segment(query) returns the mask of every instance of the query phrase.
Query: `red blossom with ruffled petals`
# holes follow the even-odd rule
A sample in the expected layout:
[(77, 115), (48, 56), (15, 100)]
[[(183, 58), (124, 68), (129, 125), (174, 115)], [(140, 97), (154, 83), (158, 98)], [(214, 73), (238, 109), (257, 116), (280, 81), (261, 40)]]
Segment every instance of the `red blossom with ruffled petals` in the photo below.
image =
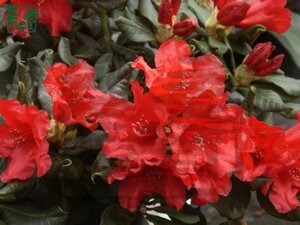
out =
[(69, 67), (62, 63), (55, 63), (53, 66), (46, 69), (47, 75), (44, 81), (45, 88), (51, 97), (53, 102), (53, 109), (54, 119), (64, 123), (67, 125), (80, 124), (91, 130), (95, 130), (98, 126), (99, 120), (100, 120), (99, 116), (102, 106), (108, 101), (110, 97), (94, 87), (94, 83), (93, 79), (95, 74), (94, 68), (81, 59), (78, 63)]
[[(285, 145), (282, 149), (283, 155), (278, 159), (281, 163), (281, 167), (272, 167), (267, 174), (270, 178), (261, 191), (265, 194), (269, 193), (269, 198), (272, 203), (278, 212), (283, 213), (287, 213), (295, 209), (300, 206), (300, 202), (298, 198), (300, 191), (300, 146), (299, 142), (300, 136), (300, 123), (299, 123), (285, 131)], [(298, 121), (300, 121), (300, 112), (297, 112)]]
[(145, 197), (151, 196), (153, 194), (157, 194), (161, 195), (169, 206), (174, 207), (178, 210), (184, 205), (185, 201), (186, 190), (184, 185), (178, 176), (173, 164), (170, 160), (165, 160), (158, 166), (143, 166), (138, 172), (129, 174), (125, 179), (121, 181), (119, 185), (118, 190), (119, 201), (122, 206), (130, 211), (135, 212), (141, 200)]
[(7, 166), (4, 171), (0, 175), (0, 180), (5, 183), (9, 183), (13, 180), (25, 180), (33, 176), (36, 170), (38, 178), (39, 177), (43, 176), (49, 169), (51, 165), (51, 160), (49, 154), (48, 156), (49, 145), (46, 139), (50, 123), (47, 113), (39, 110), (33, 105), (29, 106), (21, 105), (17, 100), (6, 100), (0, 99), (0, 114), (5, 121), (5, 123), (0, 125), (0, 158), (7, 158)]
[(155, 100), (149, 93), (143, 94), (143, 90), (137, 82), (131, 82), (134, 99), (134, 103), (113, 97), (111, 99), (103, 108), (101, 122), (103, 129), (108, 133), (108, 137), (103, 146), (103, 153), (109, 158), (116, 158), (120, 160), (124, 160), (135, 161), (139, 163), (145, 163), (149, 165), (159, 165), (162, 160), (165, 157), (166, 139), (157, 131), (162, 128), (168, 117), (167, 109), (160, 103)]
[(242, 160), (239, 164), (236, 173), (237, 177), (243, 181), (252, 182), (258, 177), (263, 175), (268, 177), (270, 170), (281, 167), (285, 162), (288, 156), (288, 153), (285, 149), (286, 145), (284, 132), (282, 128), (275, 126), (271, 126), (263, 122), (259, 121), (254, 117), (251, 117), (249, 121), (249, 125), (253, 133), (248, 135), (253, 138), (252, 139), (255, 146), (255, 151), (247, 153), (248, 152), (242, 152)]
[(188, 106), (192, 98), (198, 96), (206, 91), (211, 91), (223, 100), (224, 96), (225, 76), (226, 71), (222, 63), (213, 54), (207, 54), (196, 58), (190, 57), (191, 51), (187, 43), (183, 41), (179, 41), (169, 40), (161, 45), (155, 55), (155, 70), (149, 67), (142, 57), (136, 59), (132, 66), (145, 72), (146, 80), (146, 85), (150, 88), (150, 92), (166, 105), (169, 109), (175, 113), (179, 113), (184, 108)]

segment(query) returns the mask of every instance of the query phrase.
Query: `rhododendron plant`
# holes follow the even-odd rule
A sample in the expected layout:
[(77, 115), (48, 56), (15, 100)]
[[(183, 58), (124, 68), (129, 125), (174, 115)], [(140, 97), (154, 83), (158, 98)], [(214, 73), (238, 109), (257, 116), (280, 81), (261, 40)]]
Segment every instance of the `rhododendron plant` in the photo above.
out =
[(299, 15), (290, 11), (290, 1), (282, 0), (120, 0), (0, 0), (1, 11), (0, 44), (0, 224), (35, 225), (151, 225), (240, 225), (268, 223), (276, 224), (270, 217), (293, 222), (300, 221), (300, 111)]

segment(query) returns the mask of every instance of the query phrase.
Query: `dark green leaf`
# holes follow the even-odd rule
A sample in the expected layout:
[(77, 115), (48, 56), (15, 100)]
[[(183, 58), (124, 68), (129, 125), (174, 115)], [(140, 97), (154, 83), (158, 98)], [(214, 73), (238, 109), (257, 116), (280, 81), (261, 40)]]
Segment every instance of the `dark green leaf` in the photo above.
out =
[(38, 82), (38, 93), (37, 97), (43, 109), (47, 111), (50, 116), (52, 115), (52, 102), (51, 98), (45, 89), (44, 84), (43, 86), (43, 81), (46, 76), (46, 72), (44, 68), (44, 64), (40, 59), (36, 58), (30, 58), (32, 59), (28, 59), (28, 62), (30, 70), (29, 70), (35, 81)]
[(139, 11), (141, 15), (145, 17), (146, 17), (156, 28), (158, 24), (157, 17), (158, 19), (158, 15), (157, 11), (154, 6), (151, 0), (139, 0)]
[(188, 7), (197, 17), (199, 21), (202, 25), (205, 25), (206, 22), (210, 16), (210, 12), (206, 9), (195, 2), (195, 0), (188, 0)]
[(95, 80), (97, 80), (110, 71), (112, 66), (113, 60), (113, 53), (107, 53), (103, 55), (96, 61), (95, 66), (94, 66), (96, 71)]
[(64, 178), (70, 180), (79, 180), (82, 175), (84, 171), (84, 166), (82, 161), (78, 159), (74, 158), (65, 158), (62, 162), (62, 167), (61, 172), (62, 170), (63, 176)]
[(212, 204), (218, 211), (222, 216), (227, 218), (234, 219), (241, 218), (243, 215), (249, 204), (251, 196), (251, 194), (246, 184), (241, 182), (237, 178), (233, 177), (232, 180), (233, 186), (231, 191), (229, 195), (225, 197), (221, 196), (218, 202), (213, 204)]
[(279, 94), (274, 91), (265, 89), (257, 88), (256, 89), (255, 94), (254, 105), (259, 109), (263, 111), (273, 111), (271, 112), (281, 111), (287, 109), (287, 108), (284, 103)]
[(68, 213), (61, 207), (54, 207), (49, 209), (41, 210), (35, 208), (30, 205), (20, 205), (22, 204), (14, 205), (4, 205), (0, 204), (0, 210), (1, 218), (9, 225), (50, 225), (48, 224), (55, 225), (64, 225), (64, 221), (66, 220)]
[(132, 213), (131, 213), (117, 204), (109, 206), (105, 209), (101, 216), (101, 221), (100, 225), (132, 225), (130, 224), (134, 221), (135, 215)]
[(299, 97), (300, 95), (300, 80), (285, 76), (281, 75), (269, 75), (255, 82), (255, 83), (260, 84), (270, 84), (274, 85), (278, 87), (287, 94), (293, 97)]
[(100, 6), (107, 10), (110, 10), (125, 6), (127, 4), (128, 0), (103, 0), (99, 1)]
[(300, 44), (299, 46), (300, 40), (300, 15), (296, 14), (298, 13), (293, 13), (292, 24), (291, 28), (286, 32), (282, 34), (278, 34), (274, 32), (271, 32), (271, 34), (277, 38), (280, 42), (288, 51), (293, 60), (300, 69), (300, 60), (299, 62), (300, 54)]
[(15, 58), (15, 55), (11, 53), (9, 53), (3, 56), (0, 56), (0, 72), (4, 72), (5, 71), (10, 67)]
[(66, 38), (62, 37), (61, 38), (59, 42), (58, 49), (58, 51), (59, 57), (66, 63), (69, 65), (75, 64), (77, 63), (77, 59), (76, 58), (72, 56), (70, 46), (70, 40)]
[(24, 46), (24, 43), (16, 42), (17, 43), (9, 44), (9, 45), (5, 47), (0, 49), (0, 56), (2, 56), (6, 55), (10, 53), (16, 55), (19, 50)]
[(98, 88), (105, 92), (109, 91), (111, 88), (123, 79), (129, 75), (132, 70), (131, 63), (128, 63), (126, 64), (117, 70), (111, 73), (109, 73), (103, 76), (99, 79)]
[(28, 193), (32, 188), (35, 182), (35, 180), (33, 179), (29, 179), (31, 180), (20, 182), (22, 181), (15, 181), (5, 185), (5, 186), (0, 189), (0, 202), (9, 202), (18, 200), (26, 196)]
[(124, 17), (119, 17), (115, 22), (119, 28), (128, 39), (135, 42), (144, 42), (155, 41), (155, 37), (151, 30), (146, 25), (141, 22), (134, 22)]
[(208, 44), (211, 48), (215, 49), (216, 53), (219, 55), (223, 55), (228, 51), (228, 47), (222, 42), (221, 42), (214, 38), (210, 36), (208, 40)]

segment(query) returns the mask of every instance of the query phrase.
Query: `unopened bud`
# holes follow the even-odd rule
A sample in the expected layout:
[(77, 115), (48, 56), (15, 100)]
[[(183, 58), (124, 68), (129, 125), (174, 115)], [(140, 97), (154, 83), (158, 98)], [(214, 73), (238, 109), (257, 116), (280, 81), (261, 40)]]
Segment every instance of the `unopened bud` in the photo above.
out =
[(187, 37), (191, 36), (192, 33), (196, 30), (198, 26), (196, 21), (192, 18), (189, 18), (175, 24), (173, 28), (173, 33), (179, 36), (183, 37)]

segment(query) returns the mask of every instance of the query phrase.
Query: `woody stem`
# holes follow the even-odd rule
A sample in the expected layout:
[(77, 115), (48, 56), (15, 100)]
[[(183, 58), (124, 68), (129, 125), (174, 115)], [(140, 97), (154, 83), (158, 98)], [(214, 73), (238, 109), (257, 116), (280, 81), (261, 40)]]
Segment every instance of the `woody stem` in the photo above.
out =
[(99, 15), (101, 20), (101, 24), (103, 36), (103, 40), (106, 52), (110, 52), (111, 50), (110, 33), (109, 27), (109, 23), (107, 13), (105, 9), (100, 6), (99, 9)]

